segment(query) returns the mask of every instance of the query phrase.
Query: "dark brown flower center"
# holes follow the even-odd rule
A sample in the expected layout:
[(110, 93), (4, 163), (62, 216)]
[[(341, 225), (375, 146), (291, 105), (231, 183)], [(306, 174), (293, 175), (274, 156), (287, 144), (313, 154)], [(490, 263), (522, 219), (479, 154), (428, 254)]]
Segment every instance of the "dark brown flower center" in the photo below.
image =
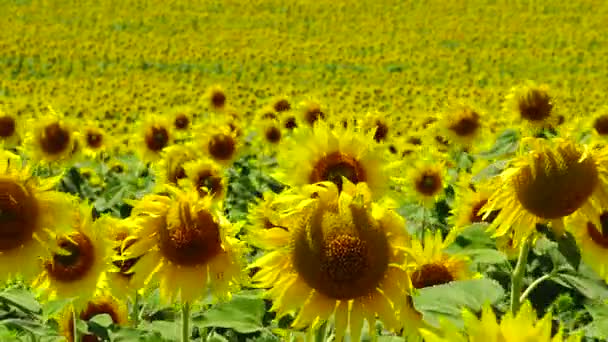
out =
[(603, 212), (600, 216), (601, 229), (598, 230), (596, 226), (590, 222), (587, 223), (587, 231), (590, 237), (595, 243), (604, 248), (608, 248), (608, 212)]
[(325, 114), (323, 113), (319, 107), (311, 107), (306, 111), (305, 115), (305, 119), (308, 124), (312, 126), (314, 123), (320, 119), (324, 119), (325, 118)]
[(278, 127), (272, 126), (266, 128), (264, 133), (265, 135), (266, 140), (274, 144), (280, 142), (281, 138), (281, 131)]
[(480, 118), (479, 114), (471, 110), (468, 109), (458, 114), (459, 118), (452, 124), (447, 128), (460, 137), (467, 137), (475, 134), (480, 126)]
[(64, 250), (62, 254), (55, 253), (51, 261), (45, 262), (45, 267), (50, 276), (54, 279), (63, 282), (72, 282), (77, 281), (87, 276), (89, 272), (92, 268), (95, 261), (95, 252), (94, 247), (89, 238), (85, 235), (81, 233), (75, 233), (67, 237), (61, 237), (58, 241), (58, 246)]
[(223, 108), (225, 104), (226, 100), (226, 95), (221, 91), (214, 91), (211, 95), (211, 102), (214, 108)]
[(546, 219), (555, 219), (570, 215), (582, 206), (593, 193), (599, 181), (598, 171), (594, 159), (589, 155), (581, 160), (582, 153), (571, 144), (566, 144), (559, 147), (556, 152), (550, 151), (534, 154), (534, 165), (523, 166), (515, 176), (513, 184), (519, 201), (526, 210), (539, 217)]
[(411, 274), (411, 278), (413, 287), (417, 289), (438, 285), (445, 284), (450, 282), (454, 280), (453, 276), (445, 265), (441, 264), (432, 263), (430, 264), (424, 264)]
[(149, 127), (145, 135), (145, 141), (148, 149), (155, 152), (159, 152), (168, 145), (169, 139), (169, 133), (165, 127), (158, 125), (154, 125)]
[(291, 109), (291, 106), (288, 100), (284, 99), (280, 99), (274, 103), (273, 107), (276, 112), (282, 112), (287, 111)]
[(62, 126), (57, 122), (45, 126), (39, 137), (39, 144), (41, 148), (44, 152), (48, 154), (53, 155), (59, 154), (67, 150), (69, 146), (71, 138), (70, 132), (66, 128)]
[[(87, 304), (84, 310), (79, 313), (79, 318), (84, 321), (88, 321), (97, 315), (108, 314), (114, 324), (122, 324), (119, 312), (118, 303), (112, 301), (104, 298), (104, 300), (90, 301)], [(94, 334), (86, 334), (81, 337), (81, 342), (99, 342), (104, 340), (102, 338)], [(72, 316), (70, 314), (69, 321), (68, 341), (74, 341), (73, 330), (74, 332), (74, 321)]]
[(220, 196), (223, 191), (222, 178), (215, 172), (211, 170), (202, 170), (197, 173), (195, 182), (199, 196), (203, 197), (209, 195)]
[(28, 191), (24, 186), (11, 179), (0, 177), (0, 253), (4, 251), (8, 251), (18, 247), (32, 239), (32, 235), (36, 229), (39, 217), (39, 210), (36, 200)]
[(296, 117), (290, 117), (285, 120), (284, 127), (289, 130), (291, 130), (297, 127)]
[(385, 140), (387, 138), (389, 130), (388, 126), (383, 122), (377, 119), (376, 124), (376, 129), (374, 135), (374, 140), (377, 142), (381, 142)]
[(294, 266), (298, 273), (310, 287), (331, 298), (347, 300), (367, 295), (374, 291), (384, 276), (389, 262), (389, 245), (385, 234), (375, 221), (362, 209), (353, 210), (353, 221), (342, 220), (337, 217), (340, 213), (319, 211), (312, 215), (309, 225), (301, 228), (294, 236)]
[(432, 196), (438, 193), (442, 188), (442, 179), (440, 174), (433, 170), (424, 170), (418, 177), (415, 183), (416, 191), (421, 194), (427, 196)]
[(103, 136), (100, 132), (89, 130), (86, 134), (86, 141), (87, 145), (91, 148), (96, 149), (102, 146), (103, 140)]
[(343, 183), (342, 176), (354, 184), (361, 182), (365, 182), (367, 180), (365, 171), (358, 161), (353, 157), (347, 154), (340, 152), (333, 152), (323, 157), (318, 161), (315, 164), (309, 178), (309, 183), (315, 183), (325, 181), (330, 181), (337, 185), (340, 191), (342, 190)]
[(496, 218), (500, 212), (500, 210), (495, 210), (491, 211), (489, 215), (484, 220), (483, 218), (484, 214), (480, 212), (482, 208), (488, 201), (488, 199), (482, 199), (473, 205), (469, 217), (469, 222), (474, 223), (486, 222), (487, 223), (492, 223)]
[(177, 184), (180, 179), (183, 179), (187, 177), (187, 175), (185, 169), (180, 165), (174, 165), (170, 170), (168, 179), (170, 183)]
[(184, 130), (188, 128), (190, 121), (187, 115), (185, 114), (179, 114), (175, 117), (174, 124), (175, 128), (179, 130)]
[(180, 210), (179, 214), (180, 220), (179, 225), (171, 227), (165, 226), (161, 228), (159, 236), (160, 240), (160, 248), (163, 256), (173, 263), (182, 266), (189, 266), (204, 265), (222, 251), (219, 227), (212, 214), (205, 210), (201, 210), (196, 213), (194, 217), (190, 214), (190, 206), (186, 203), (182, 203), (171, 209)]
[(597, 133), (601, 135), (607, 135), (608, 133), (608, 115), (604, 115), (597, 117), (594, 122), (594, 126), (593, 126)]
[(233, 156), (236, 150), (236, 142), (234, 138), (229, 135), (223, 134), (216, 134), (210, 139), (208, 146), (208, 151), (213, 158), (217, 160), (225, 161), (230, 160)]
[(521, 117), (529, 121), (540, 121), (544, 120), (551, 115), (553, 107), (550, 96), (546, 91), (539, 89), (530, 89), (528, 93), (519, 100), (518, 106)]
[(16, 124), (14, 118), (13, 118), (9, 116), (3, 116), (1, 117), (0, 118), (0, 138), (8, 138), (13, 136), (15, 132), (16, 128)]

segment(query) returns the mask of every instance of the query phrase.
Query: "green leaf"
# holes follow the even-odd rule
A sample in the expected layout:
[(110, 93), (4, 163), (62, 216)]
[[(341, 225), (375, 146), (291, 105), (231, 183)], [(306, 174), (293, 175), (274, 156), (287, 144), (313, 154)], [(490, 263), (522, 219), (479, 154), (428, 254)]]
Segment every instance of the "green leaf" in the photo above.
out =
[(264, 329), (262, 321), (265, 311), (265, 304), (259, 295), (259, 291), (244, 291), (246, 292), (234, 295), (231, 301), (218, 304), (207, 311), (193, 315), (193, 321), (200, 327), (217, 327), (234, 329), (237, 332), (246, 334), (260, 331)]
[(595, 303), (597, 304), (586, 305), (585, 307), (594, 320), (582, 329), (584, 330), (586, 336), (592, 338), (603, 340), (608, 340), (608, 305), (601, 303)]
[(508, 260), (505, 254), (495, 249), (489, 249), (464, 249), (461, 254), (468, 255), (473, 263), (482, 264), (500, 264), (508, 262)]
[(608, 287), (604, 281), (599, 278), (590, 270), (588, 270), (586, 266), (581, 265), (581, 268), (577, 274), (573, 271), (556, 274), (556, 280), (558, 279), (563, 281), (579, 291), (583, 295), (588, 298), (598, 300), (603, 300), (608, 299)]
[(578, 269), (581, 261), (581, 256), (580, 251), (576, 242), (576, 241), (571, 233), (567, 232), (565, 237), (558, 238), (556, 242), (558, 243), (558, 249), (562, 255), (566, 258), (567, 261), (575, 270)]
[(33, 293), (23, 289), (11, 288), (0, 292), (0, 301), (6, 302), (8, 304), (17, 308), (26, 313), (32, 314), (41, 312), (41, 307), (32, 294)]
[(505, 129), (498, 137), (495, 143), (490, 150), (480, 153), (479, 154), (480, 157), (488, 159), (493, 159), (507, 155), (515, 152), (519, 145), (519, 139), (520, 137), (518, 131), (514, 129)]
[(463, 326), (462, 317), (462, 309), (467, 308), (475, 312), (479, 312), (485, 303), (496, 304), (502, 299), (505, 293), (503, 288), (495, 281), (491, 279), (474, 279), (472, 280), (457, 281), (446, 284), (424, 288), (419, 290), (417, 295), (412, 296), (414, 307), (422, 314), (425, 321), (434, 326), (439, 327), (440, 319), (443, 317), (448, 319), (458, 326)]
[(141, 330), (153, 332), (158, 333), (164, 339), (172, 341), (178, 341), (181, 337), (178, 331), (178, 326), (176, 322), (172, 322), (157, 320), (158, 321), (146, 322), (142, 322), (139, 327)]
[(227, 339), (223, 336), (216, 333), (217, 332), (213, 332), (207, 337), (206, 341), (209, 342), (228, 342), (228, 339)]
[(52, 317), (56, 315), (63, 310), (66, 305), (72, 301), (72, 299), (68, 298), (64, 298), (62, 299), (58, 299), (49, 301), (44, 304), (42, 309), (44, 320), (47, 320)]

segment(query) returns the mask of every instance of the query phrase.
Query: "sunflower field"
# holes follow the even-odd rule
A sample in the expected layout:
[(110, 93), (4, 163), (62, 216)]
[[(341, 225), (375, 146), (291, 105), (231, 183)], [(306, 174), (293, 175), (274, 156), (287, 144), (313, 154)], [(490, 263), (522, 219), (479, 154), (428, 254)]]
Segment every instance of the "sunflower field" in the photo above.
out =
[(440, 1), (382, 0), (121, 0), (0, 0), (0, 341), (269, 341), (424, 341), (433, 342), (608, 341), (608, 75), (608, 2), (596, 0), (567, 1), (503, 0)]

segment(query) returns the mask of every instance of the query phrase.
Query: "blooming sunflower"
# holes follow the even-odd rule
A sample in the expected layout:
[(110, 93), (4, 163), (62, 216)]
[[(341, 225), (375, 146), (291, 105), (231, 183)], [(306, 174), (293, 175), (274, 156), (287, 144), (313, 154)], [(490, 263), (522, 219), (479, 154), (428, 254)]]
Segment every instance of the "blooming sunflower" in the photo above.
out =
[(166, 118), (160, 116), (148, 115), (142, 122), (136, 142), (138, 151), (143, 161), (152, 162), (160, 160), (162, 155), (161, 152), (173, 142), (173, 137), (172, 126)]
[(510, 93), (507, 95), (505, 104), (506, 110), (512, 114), (515, 123), (520, 123), (530, 130), (535, 131), (544, 128), (548, 128), (555, 127), (559, 121), (559, 117), (555, 112), (555, 100), (550, 94), (548, 85), (538, 85), (532, 81), (525, 84), (518, 86), (512, 88)]
[(311, 129), (306, 127), (296, 129), (294, 136), (282, 146), (278, 156), (279, 169), (274, 173), (277, 179), (291, 186), (298, 186), (326, 181), (330, 181), (336, 184), (340, 190), (343, 186), (344, 179), (355, 184), (360, 183), (367, 183), (375, 198), (380, 198), (389, 191), (391, 178), (397, 171), (400, 162), (388, 162), (384, 157), (384, 150), (373, 141), (372, 133), (366, 135), (352, 127), (345, 129), (337, 128), (331, 129), (326, 122), (320, 121)]
[(364, 132), (373, 132), (373, 138), (377, 143), (387, 142), (391, 137), (391, 132), (394, 127), (391, 116), (384, 113), (378, 112), (368, 112), (358, 124)]
[(238, 128), (223, 120), (215, 118), (210, 119), (194, 128), (197, 133), (194, 138), (196, 144), (202, 153), (207, 157), (212, 159), (216, 162), (223, 165), (228, 165), (237, 158), (242, 141), (238, 133)]
[[(405, 176), (396, 180), (408, 192), (411, 199), (427, 207), (431, 207), (442, 194), (447, 180), (447, 169), (445, 166), (445, 162), (439, 153), (423, 148), (415, 155), (420, 157), (416, 158), (411, 168), (405, 170)], [(415, 156), (409, 156), (410, 159)]]
[(17, 146), (20, 144), (21, 138), (24, 133), (23, 126), (24, 121), (22, 117), (18, 117), (17, 115), (11, 114), (0, 109), (0, 143), (6, 148), (12, 148)]
[(492, 190), (487, 183), (473, 183), (470, 176), (464, 176), (457, 184), (455, 188), (456, 195), (454, 207), (451, 211), (453, 216), (448, 217), (448, 223), (453, 227), (452, 230), (460, 231), (470, 225), (476, 223), (492, 223), (500, 211), (495, 211), (490, 215), (484, 217), (481, 210), (488, 201), (492, 194)]
[(227, 98), (226, 94), (223, 88), (219, 85), (213, 85), (207, 89), (206, 93), (205, 93), (204, 97), (208, 104), (211, 109), (218, 110), (222, 110), (226, 106)]
[(75, 298), (73, 303), (77, 310), (102, 286), (101, 282), (108, 264), (108, 250), (109, 246), (104, 233), (92, 219), (92, 208), (88, 205), (83, 204), (73, 217), (73, 231), (59, 234), (55, 234), (55, 245), (50, 245), (47, 257), (43, 259), (43, 270), (33, 285), (43, 290), (43, 295), (48, 298)]
[(514, 317), (511, 311), (507, 312), (499, 323), (491, 306), (488, 305), (483, 308), (480, 319), (475, 314), (465, 310), (463, 313), (465, 334), (462, 334), (459, 329), (452, 325), (447, 325), (440, 333), (422, 328), (421, 333), (427, 342), (506, 342), (534, 341), (543, 342), (577, 342), (581, 340), (581, 336), (575, 333), (564, 339), (562, 327), (560, 327), (557, 333), (552, 336), (552, 320), (551, 313), (547, 313), (543, 318), (539, 320), (529, 301), (526, 301)]
[(170, 196), (148, 195), (134, 203), (132, 216), (138, 226), (133, 235), (135, 242), (123, 249), (123, 258), (140, 258), (131, 268), (134, 282), (146, 286), (154, 280), (159, 280), (161, 300), (170, 303), (177, 299), (184, 303), (191, 302), (203, 295), (208, 286), (216, 297), (227, 297), (233, 289), (243, 281), (242, 262), (243, 244), (235, 238), (236, 230), (222, 215), (219, 207), (213, 202), (211, 197), (200, 198), (198, 193), (193, 191), (186, 192), (174, 187), (166, 186)]
[(77, 141), (72, 123), (66, 118), (49, 107), (49, 111), (44, 116), (30, 119), (27, 125), (33, 128), (26, 136), (26, 143), (28, 146), (28, 151), (32, 151), (32, 157), (34, 160), (46, 163), (53, 162), (69, 161), (75, 154), (77, 147)]
[(340, 341), (349, 326), (351, 341), (359, 341), (364, 319), (373, 327), (377, 316), (390, 328), (399, 327), (393, 303), (405, 294), (407, 284), (405, 271), (398, 265), (404, 261), (404, 254), (400, 249), (408, 245), (409, 239), (402, 217), (395, 213), (372, 202), (370, 190), (363, 182), (356, 185), (347, 183), (341, 192), (334, 183), (324, 182), (294, 189), (280, 195), (273, 201), (282, 217), (275, 227), (261, 229), (254, 227), (248, 236), (250, 243), (266, 250), (266, 254), (254, 262), (250, 268), (260, 268), (252, 279), (259, 287), (268, 288), (266, 296), (274, 300), (273, 310), (279, 317), (298, 311), (293, 326), (297, 328), (316, 325), (334, 314), (336, 341)]
[(163, 150), (161, 160), (153, 165), (155, 172), (156, 188), (160, 190), (166, 183), (174, 186), (178, 184), (180, 180), (185, 179), (187, 176), (185, 168), (185, 164), (193, 160), (197, 157), (194, 149), (189, 145), (175, 144), (177, 145), (172, 145)]
[(190, 187), (194, 188), (201, 198), (207, 196), (212, 196), (215, 201), (220, 202), (225, 198), (227, 191), (227, 180), (225, 179), (223, 167), (212, 160), (205, 158), (201, 158), (184, 164), (186, 178), (178, 184), (184, 188)]
[(0, 283), (18, 274), (28, 281), (40, 272), (40, 264), (38, 258), (45, 253), (45, 244), (52, 240), (52, 231), (60, 231), (70, 228), (71, 213), (70, 209), (74, 200), (71, 196), (51, 190), (62, 176), (45, 179), (39, 179), (31, 175), (30, 168), (23, 165), (20, 157), (4, 150), (0, 150)]
[(109, 145), (109, 137), (103, 129), (93, 123), (89, 123), (84, 126), (84, 128), (79, 135), (80, 139), (80, 143), (83, 155), (88, 158), (95, 158), (101, 154), (104, 151), (110, 148)]
[(447, 110), (436, 123), (438, 130), (438, 134), (447, 139), (448, 142), (453, 143), (466, 149), (469, 149), (473, 146), (481, 146), (479, 139), (483, 129), (484, 115), (480, 110), (467, 104), (459, 104)]
[[(128, 311), (126, 302), (120, 300), (107, 293), (99, 293), (85, 304), (83, 308), (78, 312), (77, 316), (80, 320), (87, 321), (98, 315), (104, 314), (108, 314), (112, 320), (113, 324), (123, 326), (128, 325)], [(61, 314), (59, 318), (59, 325), (61, 334), (70, 342), (74, 342), (74, 310), (72, 306), (68, 306)], [(88, 342), (91, 341), (99, 341), (98, 337), (91, 333), (80, 337), (82, 341)]]
[(321, 105), (314, 101), (308, 100), (300, 103), (300, 116), (301, 116), (299, 121), (304, 122), (308, 125), (312, 127), (318, 121), (326, 119), (326, 114), (321, 110)]
[(608, 208), (608, 193), (606, 192), (608, 172), (605, 166), (608, 156), (606, 149), (594, 150), (576, 144), (569, 140), (557, 138), (552, 141), (533, 138), (527, 138), (522, 141), (522, 148), (530, 146), (531, 150), (512, 161), (511, 166), (502, 172), (500, 182), (483, 209), (485, 219), (498, 209), (500, 211), (489, 228), (494, 231), (495, 237), (513, 233), (514, 245), (518, 246), (520, 241), (535, 232), (536, 223), (549, 223), (558, 236), (564, 232), (564, 219), (582, 215), (589, 221), (597, 217), (598, 208)]

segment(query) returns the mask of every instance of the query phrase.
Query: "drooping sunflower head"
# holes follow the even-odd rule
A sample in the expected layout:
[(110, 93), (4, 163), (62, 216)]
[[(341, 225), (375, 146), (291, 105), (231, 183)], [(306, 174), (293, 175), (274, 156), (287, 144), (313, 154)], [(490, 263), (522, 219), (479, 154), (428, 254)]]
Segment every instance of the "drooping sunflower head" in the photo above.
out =
[(173, 135), (172, 126), (165, 117), (150, 115), (145, 118), (138, 133), (137, 149), (143, 161), (152, 162), (160, 160), (163, 150), (172, 144), (174, 138)]
[(349, 324), (352, 339), (358, 340), (364, 317), (373, 325), (376, 313), (390, 327), (395, 327), (396, 320), (391, 303), (399, 296), (404, 294), (405, 272), (395, 265), (403, 261), (404, 255), (397, 247), (407, 245), (409, 238), (402, 218), (392, 211), (381, 207), (371, 201), (371, 194), (365, 184), (349, 185), (340, 192), (334, 183), (326, 182), (305, 186), (299, 190), (280, 195), (272, 200), (271, 210), (277, 210), (277, 216), (272, 217), (272, 227), (258, 227), (251, 242), (267, 250), (266, 255), (256, 261), (251, 267), (261, 267), (252, 280), (262, 287), (273, 287), (267, 294), (276, 300), (274, 308), (280, 316), (301, 307), (294, 323), (295, 327), (315, 324), (335, 312), (336, 333), (340, 339)]
[(107, 256), (108, 248), (108, 242), (105, 236), (92, 221), (92, 211), (90, 206), (83, 204), (74, 215), (73, 222), (73, 231), (60, 234), (56, 234), (55, 244), (49, 246), (49, 252), (43, 261), (43, 271), (34, 286), (41, 288), (47, 297), (78, 298), (73, 302), (77, 308), (92, 296), (100, 286), (100, 282), (108, 264)]
[(515, 122), (519, 122), (525, 126), (535, 130), (542, 128), (554, 127), (558, 123), (559, 117), (555, 111), (555, 99), (550, 93), (548, 85), (538, 85), (532, 82), (523, 85), (514, 87), (506, 99), (507, 110), (512, 113)]
[(208, 288), (218, 297), (229, 296), (231, 291), (239, 285), (242, 280), (241, 256), (243, 251), (242, 243), (234, 238), (236, 232), (231, 225), (221, 214), (219, 208), (210, 197), (200, 198), (198, 193), (193, 191), (183, 191), (177, 188), (166, 186), (170, 196), (148, 195), (136, 203), (132, 214), (138, 227), (134, 235), (135, 242), (123, 250), (123, 256), (130, 258), (142, 257), (132, 268), (134, 273), (133, 281), (144, 286), (154, 280), (158, 280), (160, 284), (161, 300), (168, 302), (179, 299), (183, 302), (191, 302), (205, 294)]
[(32, 127), (32, 131), (28, 132), (26, 140), (30, 150), (33, 152), (32, 158), (36, 160), (44, 163), (64, 161), (68, 161), (74, 156), (77, 144), (75, 133), (73, 126), (69, 120), (49, 107), (49, 111), (44, 116), (31, 119), (28, 125)]
[(201, 198), (208, 196), (210, 196), (216, 201), (221, 201), (225, 196), (227, 191), (225, 178), (223, 168), (218, 164), (211, 160), (205, 158), (201, 158), (184, 164), (184, 168), (187, 176), (186, 180), (188, 184), (181, 182), (184, 188), (190, 187), (196, 190)]
[(493, 211), (500, 210), (490, 229), (496, 229), (495, 236), (505, 235), (514, 229), (515, 246), (523, 238), (535, 232), (536, 223), (549, 223), (558, 235), (563, 234), (564, 218), (580, 214), (588, 218), (600, 208), (604, 208), (608, 203), (606, 188), (607, 171), (604, 166), (607, 154), (605, 149), (593, 150), (576, 144), (570, 140), (558, 139), (551, 141), (530, 138), (522, 141), (523, 147), (530, 147), (530, 151), (514, 160), (511, 167), (502, 172), (502, 180), (483, 209), (485, 218)]
[(52, 238), (48, 233), (54, 231), (61, 231), (70, 226), (71, 214), (70, 210), (73, 200), (69, 195), (56, 192), (51, 190), (59, 179), (59, 177), (41, 180), (31, 175), (29, 168), (23, 165), (20, 157), (4, 150), (0, 150), (0, 282), (4, 282), (8, 278), (19, 274), (27, 281), (40, 272), (38, 260), (39, 256), (44, 254), (45, 246)]
[(422, 241), (414, 239), (411, 246), (407, 250), (409, 257), (406, 267), (412, 283), (413, 288), (419, 289), (431, 286), (445, 284), (453, 281), (470, 279), (476, 275), (469, 271), (468, 258), (460, 255), (447, 253), (446, 249), (454, 240), (456, 233), (451, 233), (444, 239), (439, 231), (434, 232), (426, 231)]
[(177, 185), (180, 180), (187, 178), (185, 164), (195, 159), (196, 158), (196, 154), (193, 148), (189, 145), (176, 144), (168, 147), (162, 152), (162, 156), (160, 162), (154, 164), (155, 176), (157, 188), (163, 187), (164, 184)]
[[(86, 303), (76, 316), (81, 320), (88, 321), (97, 315), (106, 314), (110, 316), (113, 324), (121, 326), (125, 326), (129, 323), (128, 318), (128, 310), (125, 302), (121, 301), (109, 294), (105, 293), (99, 293)], [(74, 342), (74, 310), (70, 305), (60, 314), (59, 321), (61, 334), (70, 342)], [(101, 338), (92, 333), (79, 336), (83, 342), (92, 342), (101, 340)]]
[(352, 127), (346, 129), (336, 128), (332, 129), (322, 120), (311, 129), (305, 128), (298, 128), (296, 134), (282, 146), (278, 158), (280, 168), (276, 174), (277, 179), (292, 186), (298, 186), (320, 182), (331, 181), (341, 190), (345, 182), (356, 184), (361, 183), (367, 183), (375, 196), (380, 197), (389, 190), (391, 177), (397, 172), (398, 162), (388, 162), (385, 158), (384, 151), (374, 142), (371, 134), (366, 135)]

